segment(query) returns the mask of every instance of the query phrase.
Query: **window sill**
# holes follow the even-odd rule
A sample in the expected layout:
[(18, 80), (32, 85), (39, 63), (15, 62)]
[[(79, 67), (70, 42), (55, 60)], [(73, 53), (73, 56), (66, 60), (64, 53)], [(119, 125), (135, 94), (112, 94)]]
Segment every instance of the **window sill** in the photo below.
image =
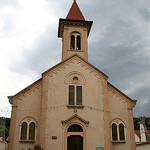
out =
[(26, 143), (34, 143), (36, 141), (34, 140), (19, 140), (19, 142)]
[(126, 141), (124, 140), (120, 141), (112, 141), (112, 143), (126, 143)]
[(66, 50), (68, 51), (79, 52), (85, 52), (82, 50), (77, 50), (71, 49), (73, 50)]
[(67, 108), (74, 108), (75, 110), (75, 108), (79, 109), (83, 109), (85, 107), (82, 105), (67, 105)]

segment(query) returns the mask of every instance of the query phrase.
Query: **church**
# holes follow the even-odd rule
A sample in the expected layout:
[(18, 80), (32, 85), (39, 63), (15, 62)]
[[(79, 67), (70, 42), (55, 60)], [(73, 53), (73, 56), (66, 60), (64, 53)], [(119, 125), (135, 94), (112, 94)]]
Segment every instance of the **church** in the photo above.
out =
[(136, 104), (136, 100), (133, 100), (118, 89), (108, 82), (108, 76), (88, 62), (88, 38), (93, 21), (86, 21), (76, 1), (74, 0), (66, 18), (64, 19), (59, 19), (58, 37), (62, 39), (62, 61), (43, 73), (40, 79), (35, 82), (13, 96), (8, 96), (9, 101), (12, 106), (11, 123), (9, 137), (9, 150), (33, 150), (34, 145), (40, 145), (43, 150), (136, 150), (134, 131), (133, 114), (132, 109)]

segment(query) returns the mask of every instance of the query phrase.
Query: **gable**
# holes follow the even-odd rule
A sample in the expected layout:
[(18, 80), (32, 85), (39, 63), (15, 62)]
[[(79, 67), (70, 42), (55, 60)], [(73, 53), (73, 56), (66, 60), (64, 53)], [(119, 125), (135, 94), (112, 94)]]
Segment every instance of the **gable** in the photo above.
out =
[(55, 74), (63, 69), (67, 68), (66, 67), (71, 65), (71, 64), (76, 62), (77, 64), (81, 64), (79, 65), (87, 70), (89, 70), (89, 72), (94, 74), (94, 75), (99, 77), (100, 78), (104, 78), (106, 81), (108, 78), (109, 77), (94, 66), (88, 62), (86, 61), (76, 54), (67, 59), (61, 62), (48, 70), (43, 73), (42, 76), (47, 76), (45, 75), (53, 76), (51, 75)]
[(87, 121), (81, 117), (76, 114), (74, 114), (74, 115), (70, 117), (65, 120), (62, 120), (61, 123), (64, 124), (65, 124), (75, 119), (79, 120), (80, 121), (85, 124), (89, 124), (89, 121)]
[[(86, 70), (87, 70), (99, 79), (103, 79), (107, 81), (108, 77), (107, 75), (102, 72), (94, 66), (88, 62), (83, 59), (79, 56), (75, 54), (69, 58), (59, 63), (53, 67), (49, 69), (43, 73), (42, 74), (42, 78), (38, 80), (24, 89), (13, 96), (8, 96), (9, 101), (12, 105), (12, 100), (27, 93), (31, 91), (38, 86), (42, 84), (43, 77), (48, 76), (52, 77), (53, 75), (58, 73), (65, 69), (66, 69), (67, 66), (70, 66), (75, 63), (81, 65), (79, 66)], [(136, 100), (133, 100), (126, 95), (118, 89), (111, 84), (112, 83), (107, 82), (108, 88), (108, 90), (112, 91), (121, 96), (122, 96), (125, 101), (129, 102), (132, 106), (133, 108), (136, 104)], [(75, 71), (68, 74), (67, 75), (64, 81), (66, 85), (67, 81), (67, 76), (74, 73), (80, 74), (80, 73)], [(82, 73), (81, 76), (85, 85), (86, 81), (85, 77), (82, 77)]]

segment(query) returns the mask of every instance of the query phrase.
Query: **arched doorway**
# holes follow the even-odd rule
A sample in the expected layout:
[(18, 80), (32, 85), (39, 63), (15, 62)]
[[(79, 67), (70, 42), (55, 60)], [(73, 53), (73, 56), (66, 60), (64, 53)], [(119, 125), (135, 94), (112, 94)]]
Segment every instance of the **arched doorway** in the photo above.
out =
[(69, 127), (67, 131), (67, 150), (84, 150), (83, 146), (84, 144), (83, 145), (84, 139), (82, 138), (84, 138), (83, 134), (83, 130), (81, 126), (77, 124), (74, 124), (70, 126)]

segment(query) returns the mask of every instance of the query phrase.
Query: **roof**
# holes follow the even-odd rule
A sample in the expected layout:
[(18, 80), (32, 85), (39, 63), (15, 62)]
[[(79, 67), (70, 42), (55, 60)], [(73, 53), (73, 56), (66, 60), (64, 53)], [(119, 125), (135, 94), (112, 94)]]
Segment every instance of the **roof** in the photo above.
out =
[(117, 88), (109, 82), (107, 82), (110, 87), (111, 87), (117, 91), (122, 95), (128, 99), (129, 101), (130, 99), (130, 103), (131, 101), (133, 108), (136, 104), (137, 100), (134, 100), (129, 97)]
[(150, 142), (143, 142), (141, 143), (136, 143), (136, 146), (144, 145), (149, 144), (150, 146)]
[(93, 21), (78, 20), (72, 19), (64, 19), (60, 18), (59, 21), (58, 33), (58, 37), (62, 37), (63, 36), (64, 28), (65, 25), (70, 26), (79, 26), (86, 27), (88, 32), (87, 31), (87, 35), (89, 35), (90, 30), (93, 23)]
[(0, 137), (0, 142), (4, 141), (3, 140), (3, 137)]
[(74, 1), (72, 5), (66, 18), (67, 19), (76, 20), (80, 20), (85, 21), (85, 19), (80, 9), (75, 0)]
[(139, 137), (140, 137), (140, 130), (135, 130), (135, 134)]
[[(141, 137), (140, 130), (135, 130), (135, 134), (139, 137)], [(148, 130), (149, 135), (150, 134), (150, 130)]]

